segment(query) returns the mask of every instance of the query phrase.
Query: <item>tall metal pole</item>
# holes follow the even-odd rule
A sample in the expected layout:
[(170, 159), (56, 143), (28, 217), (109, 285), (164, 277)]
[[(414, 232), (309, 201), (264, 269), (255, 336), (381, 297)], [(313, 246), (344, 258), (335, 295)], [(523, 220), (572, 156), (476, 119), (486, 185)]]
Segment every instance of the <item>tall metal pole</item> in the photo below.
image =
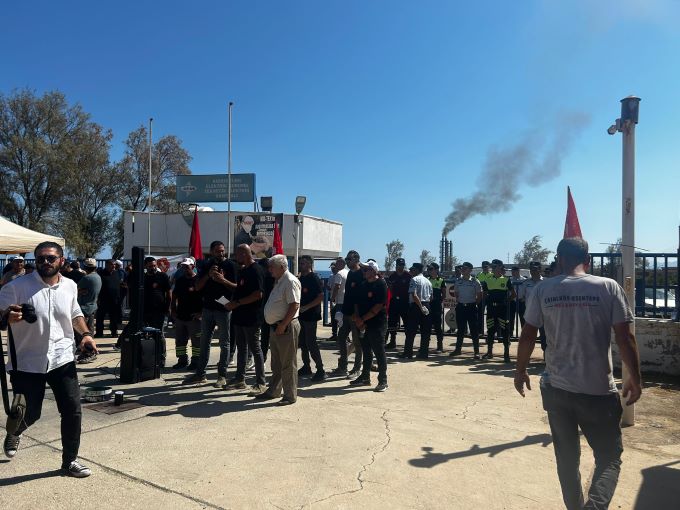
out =
[(299, 251), (299, 246), (300, 224), (300, 215), (296, 214), (295, 217), (296, 226), (295, 245), (294, 269), (294, 273), (297, 277), (298, 273)]
[[(622, 106), (622, 112), (620, 126), (623, 135), (622, 154), (622, 253), (623, 287), (629, 304), (634, 311), (635, 307), (635, 254), (634, 250), (635, 242), (635, 126), (637, 122), (638, 107), (640, 99), (631, 96), (621, 100)], [(633, 405), (625, 406), (622, 418), (622, 425), (634, 425), (635, 419), (635, 410)], [(622, 362), (622, 376), (624, 383), (629, 379), (630, 375)], [(635, 321), (631, 325), (632, 334), (635, 335)]]
[(147, 255), (151, 254), (151, 208), (152, 186), (152, 128), (153, 118), (149, 118), (149, 179), (148, 202), (148, 232)]
[(231, 178), (232, 176), (232, 112), (234, 104), (233, 102), (229, 102), (228, 107), (228, 212), (227, 223), (228, 227), (227, 232), (227, 257), (231, 257), (233, 240), (232, 236), (231, 204), (232, 188)]

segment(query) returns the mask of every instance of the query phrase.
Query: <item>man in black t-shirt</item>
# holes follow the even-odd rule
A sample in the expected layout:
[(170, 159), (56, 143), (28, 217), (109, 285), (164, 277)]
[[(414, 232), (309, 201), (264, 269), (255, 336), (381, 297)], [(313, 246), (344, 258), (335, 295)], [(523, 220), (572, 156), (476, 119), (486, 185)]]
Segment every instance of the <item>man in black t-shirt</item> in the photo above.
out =
[(298, 376), (307, 376), (312, 375), (310, 363), (310, 354), (316, 365), (316, 372), (312, 378), (315, 383), (327, 379), (317, 341), (317, 328), (318, 322), (321, 318), (321, 303), (323, 299), (323, 286), (318, 276), (313, 270), (313, 258), (308, 255), (304, 255), (299, 258), (301, 296), (299, 314), (299, 319), (301, 326), (299, 338), (299, 343), (302, 355), (303, 365), (298, 371)]
[[(362, 361), (362, 351), (359, 332), (355, 324), (354, 318), (355, 310), (359, 288), (363, 280), (363, 274), (360, 267), (360, 256), (358, 252), (354, 250), (349, 250), (345, 259), (346, 263), (350, 270), (347, 276), (345, 289), (344, 300), (342, 307), (342, 324), (338, 332), (338, 340), (340, 355), (337, 369), (333, 372), (337, 375), (346, 375), (350, 377), (355, 377), (360, 374)], [(351, 372), (347, 375), (348, 353), (347, 340), (351, 331), (352, 337), (352, 343), (355, 353), (354, 365)]]
[(256, 374), (256, 384), (252, 386), (250, 393), (251, 397), (266, 391), (264, 360), (258, 332), (263, 320), (264, 271), (260, 265), (254, 261), (250, 247), (246, 244), (237, 245), (235, 253), (237, 262), (241, 267), (238, 276), (237, 285), (234, 295), (234, 299), (225, 305), (226, 309), (232, 311), (232, 316), (236, 337), (236, 343), (238, 351), (237, 360), (237, 374), (227, 383), (227, 388), (240, 389), (246, 389), (245, 377), (248, 348), (253, 356)]
[[(196, 289), (198, 278), (195, 274), (193, 260), (186, 257), (180, 264), (181, 274), (176, 278), (171, 300), (171, 316), (175, 325), (175, 349), (178, 362), (171, 368), (176, 369), (186, 368), (193, 371), (197, 368), (200, 351), (200, 325), (202, 306), (202, 299), (201, 292)], [(191, 364), (188, 364), (188, 357), (187, 346), (191, 338)]]
[(370, 385), (370, 375), (373, 353), (375, 354), (378, 370), (378, 384), (374, 391), (383, 392), (388, 388), (387, 381), (387, 364), (384, 340), (387, 326), (385, 309), (387, 302), (387, 287), (384, 279), (379, 278), (379, 269), (377, 263), (371, 260), (362, 266), (365, 279), (360, 288), (357, 298), (357, 315), (355, 320), (358, 328), (364, 332), (361, 342), (363, 350), (363, 369), (361, 375), (356, 379), (350, 382), (351, 385)]
[(389, 305), (388, 330), (390, 338), (386, 348), (391, 349), (396, 348), (396, 335), (399, 328), (399, 322), (400, 318), (404, 328), (406, 328), (406, 324), (409, 306), (409, 293), (408, 293), (411, 276), (409, 272), (405, 270), (406, 260), (402, 258), (396, 258), (396, 271), (390, 274), (386, 282), (389, 287), (391, 294)]
[(203, 262), (199, 271), (196, 290), (203, 293), (203, 308), (201, 318), (201, 329), (200, 354), (195, 373), (185, 379), (182, 384), (201, 384), (206, 382), (206, 371), (209, 360), (211, 340), (216, 326), (218, 331), (220, 354), (217, 367), (218, 379), (214, 386), (222, 388), (227, 384), (227, 368), (229, 360), (230, 346), (230, 326), (231, 312), (225, 309), (223, 303), (232, 298), (233, 292), (236, 287), (236, 267), (234, 263), (226, 258), (225, 244), (220, 241), (213, 241), (210, 246), (211, 257)]
[(118, 326), (120, 321), (120, 288), (121, 282), (118, 274), (114, 269), (114, 260), (107, 260), (103, 270), (97, 270), (102, 282), (101, 289), (98, 298), (98, 302), (96, 316), (96, 336), (99, 337), (103, 336), (104, 320), (108, 313), (109, 319), (111, 337), (117, 337)]
[(162, 331), (166, 315), (169, 313), (170, 303), (170, 287), (169, 276), (158, 269), (155, 257), (146, 257), (144, 262), (145, 266), (144, 283), (144, 324)]

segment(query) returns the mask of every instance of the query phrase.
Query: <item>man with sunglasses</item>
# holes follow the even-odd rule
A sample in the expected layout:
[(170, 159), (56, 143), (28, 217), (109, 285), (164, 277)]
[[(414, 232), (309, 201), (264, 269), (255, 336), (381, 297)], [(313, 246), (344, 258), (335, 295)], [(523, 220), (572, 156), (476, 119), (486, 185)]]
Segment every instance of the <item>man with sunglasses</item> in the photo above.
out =
[[(82, 414), (80, 403), (80, 394), (74, 356), (74, 331), (82, 336), (81, 349), (96, 353), (98, 348), (86, 324), (77, 300), (77, 287), (75, 282), (62, 276), (59, 271), (64, 262), (62, 246), (53, 242), (42, 242), (34, 250), (37, 271), (26, 277), (15, 280), (0, 290), (0, 315), (10, 324), (16, 356), (16, 363), (8, 366), (14, 393), (25, 396), (26, 406), (24, 418), (15, 433), (8, 433), (4, 441), (4, 453), (11, 460), (17, 453), (22, 433), (40, 417), (46, 382), (51, 387), (61, 416), (62, 450), (62, 473), (79, 478), (90, 476), (91, 470), (76, 461), (80, 442)], [(27, 305), (31, 305), (35, 311), (35, 317), (29, 316)]]

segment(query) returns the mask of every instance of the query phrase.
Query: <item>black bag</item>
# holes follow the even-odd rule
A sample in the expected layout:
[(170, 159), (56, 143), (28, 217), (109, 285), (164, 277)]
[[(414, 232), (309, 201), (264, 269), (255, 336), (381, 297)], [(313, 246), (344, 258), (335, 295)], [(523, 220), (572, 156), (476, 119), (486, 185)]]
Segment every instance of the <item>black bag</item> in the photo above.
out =
[(153, 328), (144, 328), (140, 331), (125, 335), (121, 341), (120, 383), (129, 384), (160, 378), (161, 370), (165, 361), (165, 339), (161, 330)]

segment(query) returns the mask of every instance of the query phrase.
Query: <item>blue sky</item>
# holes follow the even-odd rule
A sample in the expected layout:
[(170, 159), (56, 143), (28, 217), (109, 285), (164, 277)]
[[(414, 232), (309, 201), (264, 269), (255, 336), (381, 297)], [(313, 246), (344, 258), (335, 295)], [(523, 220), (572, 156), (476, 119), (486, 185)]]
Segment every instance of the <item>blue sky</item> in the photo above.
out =
[(480, 181), (489, 149), (513, 147), (529, 135), (553, 139), (565, 130), (564, 119), (575, 112), (589, 116), (589, 123), (569, 132), (575, 137), (556, 177), (535, 187), (521, 181), (510, 211), (470, 218), (450, 234), (456, 256), (477, 264), (483, 259), (512, 257), (530, 237), (542, 234), (545, 246), (554, 249), (563, 232), (567, 184), (572, 188), (584, 235), (596, 252), (621, 236), (621, 135), (607, 136), (606, 129), (620, 114), (620, 99), (632, 93), (642, 98), (637, 136), (636, 245), (654, 251), (676, 251), (680, 218), (680, 93), (680, 3), (660, 0), (483, 2), (411, 1), (375, 1), (73, 2), (18, 2), (3, 9), (1, 92), (28, 87), (40, 93), (58, 88), (115, 133), (113, 158), (122, 154), (122, 142), (130, 131), (154, 117), (154, 137), (175, 133), (194, 158), (190, 168), (196, 174), (225, 172), (227, 156), (227, 102), (234, 101), (233, 171), (257, 173), (257, 195), (274, 195), (275, 209), (292, 213), (295, 195), (307, 195), (306, 213), (341, 221), (344, 225), (343, 247), (382, 261), (387, 241), (398, 238), (406, 244), (406, 259), (414, 262), (423, 248), (437, 253), (441, 231), (453, 200), (496, 185)]

